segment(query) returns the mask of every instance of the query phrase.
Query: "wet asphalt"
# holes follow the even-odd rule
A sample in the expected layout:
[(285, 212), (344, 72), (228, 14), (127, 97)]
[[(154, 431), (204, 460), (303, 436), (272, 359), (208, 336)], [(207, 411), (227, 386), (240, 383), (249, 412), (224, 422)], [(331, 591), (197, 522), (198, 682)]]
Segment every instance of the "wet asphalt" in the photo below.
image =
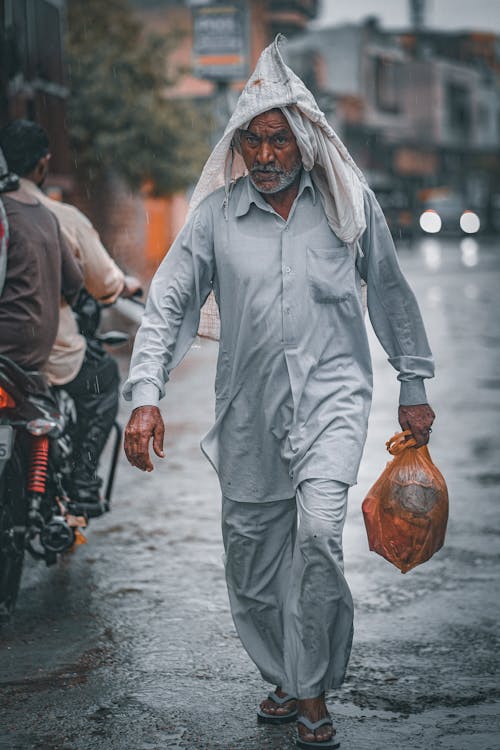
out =
[[(0, 631), (0, 750), (289, 750), (294, 747), (294, 726), (270, 729), (256, 724), (255, 708), (267, 689), (238, 642), (230, 616), (225, 589), (219, 523), (219, 492), (216, 478), (199, 449), (199, 440), (212, 424), (215, 343), (205, 342), (193, 349), (172, 379), (163, 408), (168, 425), (167, 458), (148, 476), (133, 469), (121, 457), (112, 513), (92, 523), (87, 544), (50, 569), (27, 559), (17, 610), (12, 622)], [(500, 747), (499, 613), (500, 533), (500, 399), (499, 242), (428, 238), (400, 251), (401, 262), (419, 298), (437, 365), (437, 378), (428, 385), (429, 400), (437, 414), (429, 450), (448, 482), (451, 506), (446, 546), (430, 561), (404, 576), (369, 550), (359, 505), (388, 460), (384, 442), (396, 429), (397, 380), (372, 334), (376, 389), (369, 433), (358, 485), (351, 490), (344, 540), (347, 576), (356, 602), (355, 640), (345, 685), (328, 700), (344, 750), (496, 750)], [(129, 412), (124, 406), (120, 415), (125, 423)]]

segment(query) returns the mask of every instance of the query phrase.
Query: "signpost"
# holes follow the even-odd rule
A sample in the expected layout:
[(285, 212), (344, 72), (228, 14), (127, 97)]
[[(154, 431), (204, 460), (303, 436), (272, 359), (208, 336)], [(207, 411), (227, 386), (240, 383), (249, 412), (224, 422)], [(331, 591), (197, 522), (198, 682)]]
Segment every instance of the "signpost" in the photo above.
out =
[(247, 3), (243, 0), (235, 0), (228, 2), (204, 0), (190, 0), (193, 16), (193, 44), (194, 72), (198, 77), (227, 83), (231, 81), (244, 80), (248, 75), (248, 24)]

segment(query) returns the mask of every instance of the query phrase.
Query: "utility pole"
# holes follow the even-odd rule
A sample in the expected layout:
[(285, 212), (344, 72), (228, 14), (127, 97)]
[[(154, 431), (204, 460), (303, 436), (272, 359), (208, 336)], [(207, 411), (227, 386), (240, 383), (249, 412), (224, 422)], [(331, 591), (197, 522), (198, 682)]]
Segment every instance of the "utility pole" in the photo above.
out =
[(215, 122), (212, 146), (221, 137), (231, 113), (231, 82), (243, 80), (248, 74), (249, 50), (249, 0), (187, 0), (193, 12), (193, 58), (195, 75), (213, 82), (214, 90), (212, 101), (212, 110)]
[(422, 30), (425, 24), (425, 12), (426, 0), (409, 0), (410, 4), (411, 24), (414, 31), (417, 32)]

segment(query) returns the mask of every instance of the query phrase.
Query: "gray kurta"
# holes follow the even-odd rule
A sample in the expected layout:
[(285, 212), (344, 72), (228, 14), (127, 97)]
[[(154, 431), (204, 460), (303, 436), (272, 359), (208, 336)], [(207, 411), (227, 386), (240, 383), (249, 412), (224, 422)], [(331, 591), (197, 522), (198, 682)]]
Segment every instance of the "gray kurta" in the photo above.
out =
[(368, 282), (368, 308), (373, 327), (401, 381), (401, 404), (426, 403), (422, 378), (433, 376), (433, 361), (416, 300), (402, 274), (387, 225), (372, 191), (365, 191), (366, 230), (361, 241), (363, 256), (357, 257), (334, 235), (327, 222), (320, 198), (307, 172), (302, 174), (298, 196), (285, 222), (253, 187), (247, 177), (236, 182), (226, 208), (222, 189), (212, 194), (195, 210), (153, 278), (142, 326), (137, 335), (124, 397), (133, 400), (134, 407), (159, 402), (170, 371), (181, 361), (196, 335), (200, 307), (213, 287), (220, 308), (221, 336), (216, 378), (216, 422), (202, 442), (202, 448), (217, 471), (225, 498), (254, 502), (291, 498), (301, 481), (311, 478), (333, 479), (351, 485), (355, 483), (366, 434), (372, 387), (372, 374), (361, 293), (361, 278)]

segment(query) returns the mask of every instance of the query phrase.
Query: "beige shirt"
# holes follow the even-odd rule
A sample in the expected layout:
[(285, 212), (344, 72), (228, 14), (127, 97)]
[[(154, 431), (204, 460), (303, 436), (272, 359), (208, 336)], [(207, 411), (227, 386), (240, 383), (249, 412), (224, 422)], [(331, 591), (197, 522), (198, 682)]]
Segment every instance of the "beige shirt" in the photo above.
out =
[[(102, 244), (96, 231), (86, 216), (75, 207), (49, 198), (31, 180), (21, 179), (21, 183), (31, 196), (49, 209), (58, 219), (62, 235), (82, 265), (85, 286), (89, 293), (101, 302), (112, 303), (119, 296), (124, 284), (124, 275), (109, 255)], [(65, 301), (61, 300), (58, 331), (55, 343), (43, 372), (51, 384), (60, 385), (70, 382), (78, 374), (84, 358), (86, 345), (84, 337), (79, 333), (75, 318), (71, 309)]]

